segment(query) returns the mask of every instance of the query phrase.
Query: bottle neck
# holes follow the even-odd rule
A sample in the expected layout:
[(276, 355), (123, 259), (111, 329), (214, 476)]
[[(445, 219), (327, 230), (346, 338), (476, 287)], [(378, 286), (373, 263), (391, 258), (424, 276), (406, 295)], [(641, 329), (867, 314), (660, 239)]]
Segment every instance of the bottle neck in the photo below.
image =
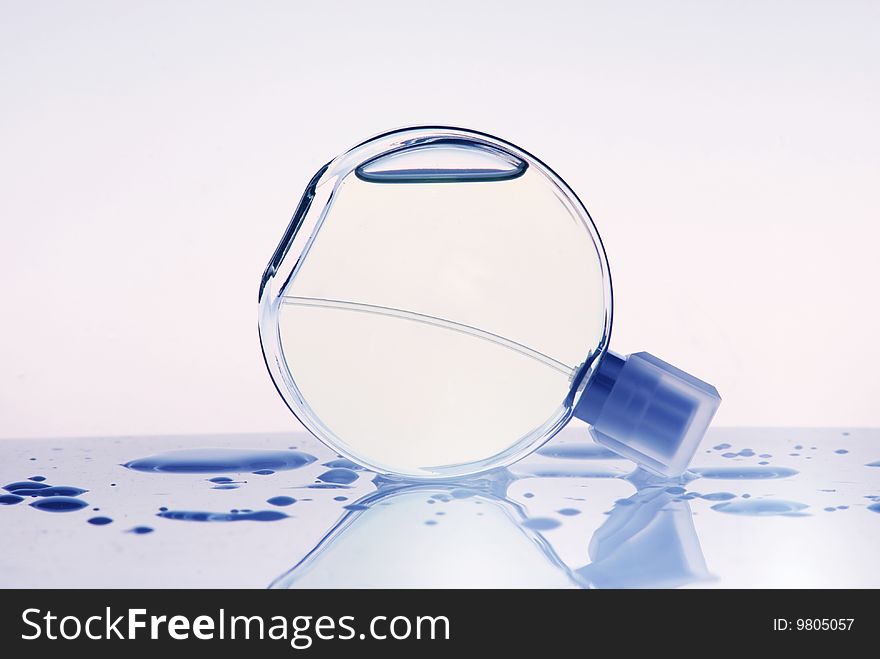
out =
[(573, 416), (593, 425), (597, 420), (625, 363), (625, 358), (608, 350), (600, 359), (595, 371), (589, 380), (583, 392), (579, 403), (573, 412)]

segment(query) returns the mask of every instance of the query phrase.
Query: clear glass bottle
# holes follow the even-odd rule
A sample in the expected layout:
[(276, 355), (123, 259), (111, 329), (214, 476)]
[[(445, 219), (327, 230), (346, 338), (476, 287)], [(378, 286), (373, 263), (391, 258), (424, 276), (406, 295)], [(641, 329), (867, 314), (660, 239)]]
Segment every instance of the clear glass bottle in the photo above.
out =
[(720, 400), (715, 389), (643, 352), (624, 358), (607, 351), (612, 315), (612, 289), (604, 248), (587, 210), (566, 183), (534, 156), (493, 136), (454, 127), (415, 127), (386, 133), (360, 144), (324, 166), (309, 183), (292, 220), (264, 274), (260, 286), (260, 336), (266, 363), (278, 390), (294, 414), (312, 433), (343, 455), (378, 472), (414, 478), (451, 478), (509, 464), (546, 442), (575, 415), (589, 422), (596, 440), (659, 474), (673, 475), (685, 469)]

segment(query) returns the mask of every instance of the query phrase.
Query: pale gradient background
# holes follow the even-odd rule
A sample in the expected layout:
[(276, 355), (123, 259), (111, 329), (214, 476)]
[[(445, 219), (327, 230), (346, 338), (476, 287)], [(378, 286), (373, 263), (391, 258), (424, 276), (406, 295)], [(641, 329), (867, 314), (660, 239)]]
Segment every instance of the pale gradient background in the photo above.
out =
[(606, 243), (616, 290), (615, 350), (648, 350), (716, 384), (726, 399), (716, 420), (721, 425), (880, 426), (880, 313), (878, 309), (880, 180), (880, 2), (267, 2), (21, 2), (0, 4), (0, 437), (285, 430), (294, 425), (262, 365), (256, 330), (257, 282), (307, 181), (321, 164), (366, 136), (406, 124), (449, 123), (485, 130), (524, 146), (557, 170), (585, 200)]

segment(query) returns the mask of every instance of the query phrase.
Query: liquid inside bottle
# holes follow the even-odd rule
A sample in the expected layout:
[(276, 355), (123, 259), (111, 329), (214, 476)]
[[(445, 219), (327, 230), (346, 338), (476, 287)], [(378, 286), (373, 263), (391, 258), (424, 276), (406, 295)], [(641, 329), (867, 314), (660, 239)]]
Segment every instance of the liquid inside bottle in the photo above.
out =
[(571, 415), (569, 398), (576, 372), (602, 342), (606, 331), (607, 281), (589, 223), (544, 169), (487, 148), (443, 144), (376, 159), (334, 182), (332, 198), (279, 299), (278, 334), (291, 389), (302, 412), (343, 452), (378, 470), (413, 475), (455, 474), (461, 465), (489, 466), (549, 435)]

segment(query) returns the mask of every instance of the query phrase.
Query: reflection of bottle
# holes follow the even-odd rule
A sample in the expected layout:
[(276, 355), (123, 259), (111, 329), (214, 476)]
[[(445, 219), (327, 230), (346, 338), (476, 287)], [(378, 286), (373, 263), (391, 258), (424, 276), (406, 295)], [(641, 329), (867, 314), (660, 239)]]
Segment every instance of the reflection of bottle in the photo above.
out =
[(590, 563), (576, 572), (597, 588), (671, 588), (710, 578), (695, 529), (688, 501), (668, 492), (662, 483), (655, 479), (653, 483), (642, 488), (630, 498), (617, 503), (604, 524), (594, 533), (589, 546)]
[(560, 553), (541, 533), (522, 525), (526, 518), (521, 506), (505, 497), (512, 476), (504, 470), (491, 472), (481, 479), (459, 484), (405, 484), (380, 481), (379, 491), (362, 498), (306, 556), (272, 584), (272, 588), (470, 588), (673, 587), (709, 578), (687, 502), (670, 494), (653, 478), (649, 484), (632, 479), (640, 492), (617, 504), (589, 543), (590, 564), (574, 570), (558, 557)]
[(493, 495), (490, 489), (465, 485), (390, 486), (360, 500), (357, 506), (366, 508), (348, 513), (301, 562), (271, 585), (275, 588), (568, 588), (579, 586), (579, 581), (561, 562), (541, 535), (521, 526), (522, 512), (517, 505)]
[(420, 478), (448, 478), (477, 473), (514, 462), (553, 436), (574, 415), (592, 424), (598, 442), (658, 473), (672, 476), (685, 469), (720, 400), (714, 388), (643, 352), (624, 358), (607, 351), (612, 315), (612, 290), (605, 253), (589, 214), (573, 191), (549, 167), (518, 147), (488, 135), (460, 129), (431, 127), (398, 130), (362, 143), (328, 164), (313, 178), (260, 284), (260, 336), (267, 366), (283, 399), (308, 429), (340, 453), (381, 473)]

